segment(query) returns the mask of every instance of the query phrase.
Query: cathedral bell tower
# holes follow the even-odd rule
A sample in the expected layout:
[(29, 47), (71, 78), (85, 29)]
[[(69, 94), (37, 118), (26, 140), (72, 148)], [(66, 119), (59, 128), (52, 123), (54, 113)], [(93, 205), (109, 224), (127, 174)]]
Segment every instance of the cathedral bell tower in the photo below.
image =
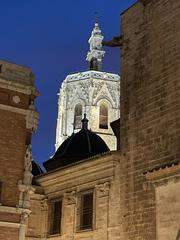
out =
[(120, 79), (119, 75), (102, 71), (102, 62), (105, 52), (102, 47), (103, 36), (97, 21), (94, 26), (89, 40), (90, 48), (87, 54), (86, 60), (89, 62), (89, 70), (68, 75), (62, 84), (59, 92), (58, 107), (58, 113), (56, 135), (56, 149), (71, 135), (73, 131), (76, 133), (81, 129), (81, 120), (85, 111), (89, 120), (89, 128), (103, 139), (108, 146), (110, 150), (116, 150), (116, 138), (111, 128), (110, 123), (120, 117)]

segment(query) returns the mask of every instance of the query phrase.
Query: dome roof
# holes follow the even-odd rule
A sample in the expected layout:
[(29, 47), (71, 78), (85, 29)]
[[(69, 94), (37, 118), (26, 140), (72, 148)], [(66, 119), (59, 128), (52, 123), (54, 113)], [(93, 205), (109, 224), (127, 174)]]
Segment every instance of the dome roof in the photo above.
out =
[(37, 176), (43, 173), (43, 172), (40, 166), (33, 160), (32, 163), (32, 174), (33, 176)]
[(94, 156), (98, 154), (110, 151), (108, 147), (101, 137), (91, 131), (87, 129), (87, 122), (86, 115), (82, 121), (82, 128), (79, 132), (75, 133), (74, 133), (68, 138), (64, 141), (58, 149), (53, 157), (45, 162), (43, 164), (46, 170), (49, 171), (57, 168), (62, 167), (81, 160), (84, 159)]

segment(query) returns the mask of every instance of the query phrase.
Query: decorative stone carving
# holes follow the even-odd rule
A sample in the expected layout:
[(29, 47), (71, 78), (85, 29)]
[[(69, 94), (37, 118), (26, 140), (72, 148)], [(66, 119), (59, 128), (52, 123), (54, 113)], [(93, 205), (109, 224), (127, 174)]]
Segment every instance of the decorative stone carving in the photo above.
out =
[(120, 83), (120, 79), (119, 75), (97, 71), (88, 71), (84, 72), (68, 75), (64, 81), (62, 85), (59, 93), (58, 108), (57, 126), (56, 135), (56, 150), (65, 139), (72, 134), (73, 130), (74, 116), (74, 109), (76, 105), (80, 103), (84, 112), (86, 108), (87, 117), (89, 121), (89, 129), (95, 132), (98, 132), (103, 139), (112, 151), (116, 149), (116, 138), (113, 133), (111, 128), (105, 131), (99, 128), (98, 121), (94, 120), (99, 118), (99, 101), (105, 100), (109, 106), (108, 108), (109, 116), (108, 115), (109, 126), (111, 121), (117, 120), (120, 116), (119, 102), (120, 95), (120, 91), (119, 87)]
[(70, 192), (66, 192), (65, 195), (65, 197), (67, 205), (75, 204), (76, 202), (76, 191), (74, 190)]
[(31, 172), (32, 172), (32, 152), (31, 145), (29, 144), (26, 149), (25, 156), (24, 172), (24, 178), (23, 183), (26, 185), (31, 185), (32, 181), (32, 178), (33, 176)]
[(104, 183), (96, 185), (97, 193), (99, 197), (104, 197), (109, 196), (110, 184), (110, 182), (104, 182)]
[(31, 184), (32, 184), (32, 178), (33, 176), (31, 172), (32, 170), (32, 154), (31, 145), (28, 145), (26, 149), (24, 163), (24, 175), (23, 180), (19, 180), (18, 183), (18, 187), (20, 192), (19, 199), (19, 206), (23, 208), (29, 208), (30, 206), (30, 193), (31, 195), (34, 191), (34, 189)]
[(18, 95), (14, 95), (12, 98), (13, 102), (17, 104), (20, 103), (20, 97)]
[(43, 211), (47, 211), (48, 205), (46, 197), (45, 199), (41, 200), (41, 210)]
[(146, 191), (150, 190), (152, 186), (152, 183), (148, 181), (147, 181), (143, 183), (143, 190)]
[(37, 129), (38, 123), (38, 119), (39, 119), (37, 111), (36, 112), (35, 107), (32, 101), (31, 103), (28, 110), (27, 109), (26, 122), (26, 128), (32, 131), (33, 132), (35, 132)]
[(23, 212), (21, 215), (21, 224), (26, 224), (29, 216), (29, 213), (27, 212)]

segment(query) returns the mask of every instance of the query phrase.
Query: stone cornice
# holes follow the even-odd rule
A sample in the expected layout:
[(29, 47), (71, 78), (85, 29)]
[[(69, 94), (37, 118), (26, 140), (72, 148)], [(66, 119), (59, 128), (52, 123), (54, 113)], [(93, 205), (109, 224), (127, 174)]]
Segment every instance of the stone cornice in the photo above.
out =
[(20, 114), (25, 115), (27, 114), (27, 110), (25, 109), (20, 108), (16, 108), (16, 107), (3, 104), (0, 104), (0, 109), (3, 110), (4, 110), (16, 113)]
[(19, 228), (21, 224), (19, 223), (8, 222), (4, 221), (0, 221), (0, 226), (2, 227), (15, 228)]
[(27, 209), (16, 207), (12, 207), (1, 205), (0, 206), (0, 212), (9, 213), (16, 214), (20, 214), (25, 213), (29, 214), (32, 212), (28, 209)]
[(107, 171), (107, 175), (113, 175), (114, 166), (114, 162), (119, 161), (119, 159), (116, 159), (115, 155), (109, 154), (110, 155), (105, 155), (100, 157), (96, 157), (96, 159), (89, 160), (85, 161), (81, 161), (81, 164), (73, 164), (73, 166), (69, 166), (63, 169), (57, 169), (56, 171), (52, 171), (40, 176), (37, 178), (37, 182), (43, 186), (48, 186), (54, 184), (60, 184), (64, 182), (64, 180), (67, 184), (67, 181), (70, 182), (74, 181), (74, 178), (77, 178), (78, 176), (82, 178), (86, 178), (88, 172), (89, 177), (91, 175), (92, 177), (96, 175), (96, 174), (100, 175), (102, 171), (103, 173)]
[(35, 87), (33, 86), (27, 86), (20, 83), (15, 82), (8, 80), (6, 80), (2, 78), (0, 78), (0, 86), (3, 88), (22, 93), (29, 95), (31, 95), (31, 94), (38, 97), (39, 93)]
[(147, 180), (151, 182), (160, 182), (160, 181), (175, 179), (180, 178), (180, 163), (176, 164), (173, 164), (170, 166), (163, 167), (158, 169), (155, 169), (146, 173), (145, 174)]
[(85, 79), (89, 78), (88, 79), (92, 78), (93, 79), (97, 79), (113, 81), (120, 81), (120, 76), (118, 74), (108, 73), (99, 71), (95, 71), (91, 70), (89, 71), (81, 72), (73, 74), (68, 75), (65, 80), (65, 82), (69, 82), (81, 80)]

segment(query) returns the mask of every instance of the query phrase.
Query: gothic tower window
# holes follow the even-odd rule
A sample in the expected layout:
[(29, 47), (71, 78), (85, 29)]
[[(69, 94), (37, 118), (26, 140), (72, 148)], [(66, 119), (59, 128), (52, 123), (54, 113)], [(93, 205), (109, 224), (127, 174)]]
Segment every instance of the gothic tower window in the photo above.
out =
[(108, 108), (105, 104), (101, 104), (100, 106), (99, 115), (99, 128), (104, 129), (108, 129)]
[(74, 128), (76, 129), (80, 129), (81, 127), (82, 113), (82, 105), (81, 104), (77, 104), (75, 107), (74, 114)]
[(81, 195), (80, 204), (80, 230), (91, 229), (92, 229), (93, 225), (93, 193), (91, 190), (90, 192), (86, 192)]
[(49, 233), (50, 235), (59, 234), (61, 233), (61, 226), (62, 210), (62, 200), (55, 200), (51, 202), (50, 205), (49, 219), (50, 225)]

